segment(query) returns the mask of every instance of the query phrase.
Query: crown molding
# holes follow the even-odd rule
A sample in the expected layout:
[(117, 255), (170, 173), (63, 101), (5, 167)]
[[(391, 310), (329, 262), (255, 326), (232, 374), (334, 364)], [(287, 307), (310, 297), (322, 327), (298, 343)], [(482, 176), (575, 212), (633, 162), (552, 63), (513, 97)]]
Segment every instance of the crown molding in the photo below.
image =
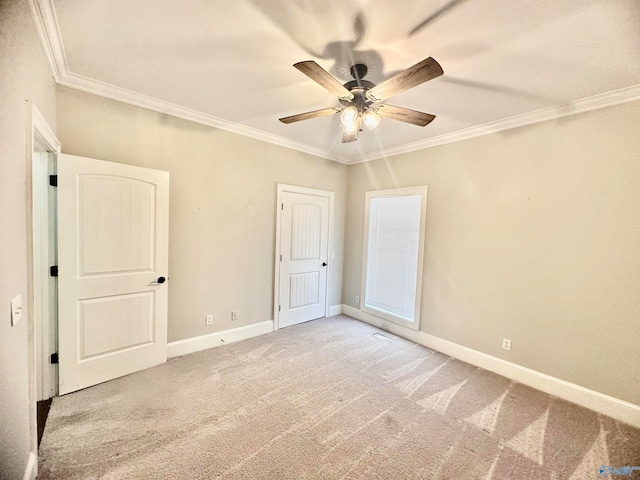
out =
[(234, 133), (247, 137), (295, 150), (341, 163), (348, 163), (344, 158), (328, 154), (325, 150), (250, 127), (226, 120), (149, 96), (69, 72), (67, 72), (57, 81), (60, 85), (143, 108)]
[(69, 71), (68, 65), (52, 0), (28, 0), (40, 38), (54, 78), (58, 84), (97, 95), (234, 133), (344, 164), (351, 165), (394, 156), (533, 124), (586, 112), (619, 104), (640, 100), (640, 84), (584, 98), (559, 106), (550, 107), (518, 115), (399, 146), (383, 149), (377, 152), (361, 155), (356, 159), (266, 132), (119, 87), (82, 76)]
[(52, 0), (28, 0), (28, 4), (30, 8), (43, 48), (51, 69), (53, 77), (57, 83), (69, 71), (61, 37), (59, 27)]
[(442, 135), (424, 140), (386, 149), (382, 151), (369, 154), (350, 164), (362, 163), (378, 159), (399, 155), (489, 134), (582, 113), (629, 102), (640, 100), (640, 84), (584, 98), (559, 106), (550, 107), (514, 116)]

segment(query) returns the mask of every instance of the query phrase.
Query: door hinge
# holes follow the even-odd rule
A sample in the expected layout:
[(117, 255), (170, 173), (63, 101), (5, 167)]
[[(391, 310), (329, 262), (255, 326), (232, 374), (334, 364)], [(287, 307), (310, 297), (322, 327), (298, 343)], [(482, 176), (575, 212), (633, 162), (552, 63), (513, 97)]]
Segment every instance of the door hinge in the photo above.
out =
[(55, 187), (59, 186), (58, 185), (58, 176), (56, 175), (49, 175), (49, 185)]
[(59, 362), (59, 356), (58, 352), (51, 354), (50, 359), (50, 363), (53, 364), (58, 364)]
[(59, 273), (58, 266), (51, 266), (50, 269), (50, 276), (53, 277), (58, 277), (58, 271)]
[(282, 202), (281, 204), (281, 210), (285, 209), (284, 208), (284, 204)]
[(280, 261), (282, 261), (282, 254), (280, 254)]
[(279, 313), (281, 311), (281, 307), (279, 304), (278, 309)]

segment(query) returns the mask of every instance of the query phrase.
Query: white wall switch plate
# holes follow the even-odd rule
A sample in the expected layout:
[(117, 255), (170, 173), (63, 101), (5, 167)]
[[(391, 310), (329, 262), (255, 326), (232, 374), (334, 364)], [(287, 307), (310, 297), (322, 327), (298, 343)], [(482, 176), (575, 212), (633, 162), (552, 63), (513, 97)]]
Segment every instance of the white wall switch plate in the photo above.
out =
[(21, 295), (16, 296), (11, 302), (11, 323), (14, 327), (21, 318), (22, 318), (23, 310)]

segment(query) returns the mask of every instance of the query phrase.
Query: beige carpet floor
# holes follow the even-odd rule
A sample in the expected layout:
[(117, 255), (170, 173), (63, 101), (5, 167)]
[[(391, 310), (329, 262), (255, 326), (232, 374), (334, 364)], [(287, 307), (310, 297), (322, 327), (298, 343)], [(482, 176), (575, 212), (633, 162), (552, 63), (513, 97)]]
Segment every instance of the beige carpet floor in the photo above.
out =
[(175, 359), (163, 365), (54, 399), (40, 450), (39, 479), (424, 479), (433, 478), (462, 479), (598, 479), (601, 466), (619, 467), (640, 465), (640, 430), (433, 351), (341, 315), (291, 327), (264, 336)]

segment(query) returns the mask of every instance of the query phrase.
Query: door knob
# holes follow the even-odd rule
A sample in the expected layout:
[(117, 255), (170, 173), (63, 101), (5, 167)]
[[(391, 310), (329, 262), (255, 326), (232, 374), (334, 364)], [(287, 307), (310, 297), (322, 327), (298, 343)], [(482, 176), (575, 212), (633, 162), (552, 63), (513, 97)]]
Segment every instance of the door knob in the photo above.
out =
[(149, 284), (151, 285), (155, 285), (162, 284), (166, 282), (166, 278), (162, 276), (160, 276), (156, 281), (153, 281)]
[(327, 263), (323, 262), (322, 265), (323, 267), (327, 266)]

